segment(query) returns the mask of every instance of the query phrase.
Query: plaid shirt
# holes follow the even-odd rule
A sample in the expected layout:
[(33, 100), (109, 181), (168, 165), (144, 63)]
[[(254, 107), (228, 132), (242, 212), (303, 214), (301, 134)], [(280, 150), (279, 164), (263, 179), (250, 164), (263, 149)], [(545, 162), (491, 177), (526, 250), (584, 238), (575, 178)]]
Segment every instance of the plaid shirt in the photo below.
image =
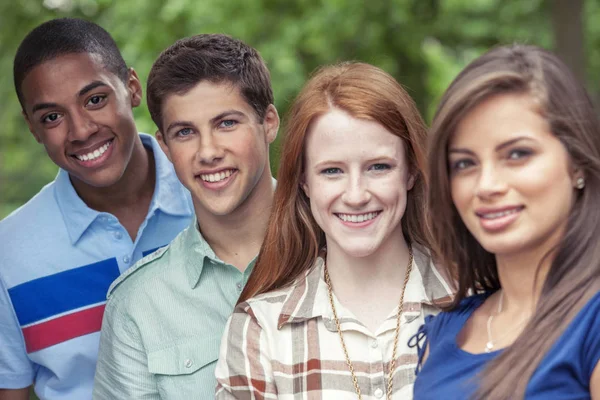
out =
[[(314, 266), (290, 287), (258, 296), (238, 305), (228, 322), (221, 346), (220, 357), (216, 370), (217, 384), (216, 399), (278, 399), (282, 400), (357, 399), (330, 306), (327, 287), (323, 275), (324, 259), (318, 258)], [(409, 338), (415, 334), (427, 315), (439, 312), (435, 304), (446, 303), (452, 299), (452, 290), (426, 253), (414, 248), (413, 268), (408, 281), (398, 343), (398, 353), (393, 378), (393, 399), (412, 399), (412, 388), (418, 356), (416, 348), (408, 347)], [(375, 333), (370, 332), (352, 313), (341, 305), (334, 296), (344, 338), (364, 400), (385, 399), (389, 366), (395, 333), (397, 308), (393, 311)]]

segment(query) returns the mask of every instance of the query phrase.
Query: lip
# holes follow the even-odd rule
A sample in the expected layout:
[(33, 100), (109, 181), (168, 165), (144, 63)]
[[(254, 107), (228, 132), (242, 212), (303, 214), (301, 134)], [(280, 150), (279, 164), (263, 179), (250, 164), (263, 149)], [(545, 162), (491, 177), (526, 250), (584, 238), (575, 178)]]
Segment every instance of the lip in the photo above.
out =
[[(200, 172), (195, 174), (195, 178), (201, 185), (203, 187), (210, 190), (219, 191), (224, 189), (231, 185), (236, 178), (238, 174), (239, 170), (235, 168), (218, 168), (220, 169), (208, 170), (204, 170)], [(209, 182), (202, 179), (200, 175), (206, 175), (219, 173), (232, 170), (233, 171), (230, 176), (222, 180), (214, 182)]]
[(521, 211), (526, 207), (522, 206), (509, 206), (489, 208), (478, 208), (475, 213), (479, 220), (481, 228), (489, 232), (496, 232), (501, 231), (507, 228), (519, 218)]
[(98, 149), (107, 143), (111, 141), (115, 142), (114, 141), (114, 138), (110, 138), (94, 143), (96, 144), (86, 146), (86, 147), (73, 152), (69, 155), (74, 156), (81, 156), (92, 152)]
[[(70, 156), (78, 165), (87, 168), (97, 168), (105, 163), (110, 157), (114, 151), (114, 148), (116, 144), (114, 138), (113, 139), (109, 139), (99, 142), (92, 146), (87, 146), (86, 148), (73, 153)], [(77, 155), (81, 156), (87, 154), (96, 150), (104, 145), (110, 141), (110, 144), (104, 153), (98, 157), (93, 160), (81, 160), (76, 157)]]
[[(382, 213), (382, 210), (376, 210), (374, 211), (369, 211), (358, 213), (347, 213), (335, 212), (334, 214), (337, 220), (343, 225), (352, 228), (361, 228), (369, 226), (375, 223), (378, 219)], [(339, 216), (339, 214), (352, 215), (364, 215), (369, 213), (376, 213), (377, 215), (371, 219), (360, 222), (356, 222), (346, 221), (342, 220)]]

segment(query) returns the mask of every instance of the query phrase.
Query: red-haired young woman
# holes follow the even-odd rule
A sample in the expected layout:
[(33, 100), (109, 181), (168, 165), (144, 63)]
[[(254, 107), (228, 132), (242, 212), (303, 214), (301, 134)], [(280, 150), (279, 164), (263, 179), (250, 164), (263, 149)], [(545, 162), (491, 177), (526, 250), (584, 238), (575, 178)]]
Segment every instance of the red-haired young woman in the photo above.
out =
[(392, 77), (380, 69), (364, 63), (345, 63), (323, 68), (314, 75), (299, 94), (289, 114), (272, 214), (262, 249), (249, 281), (227, 326), (216, 374), (218, 381), (216, 399), (274, 398), (295, 399), (298, 393), (307, 393), (308, 398), (406, 399), (411, 397), (417, 353), (406, 345), (428, 314), (436, 312), (438, 302), (451, 298), (451, 291), (431, 261), (429, 230), (424, 214), (426, 183), (424, 177), (426, 129), (412, 99)]

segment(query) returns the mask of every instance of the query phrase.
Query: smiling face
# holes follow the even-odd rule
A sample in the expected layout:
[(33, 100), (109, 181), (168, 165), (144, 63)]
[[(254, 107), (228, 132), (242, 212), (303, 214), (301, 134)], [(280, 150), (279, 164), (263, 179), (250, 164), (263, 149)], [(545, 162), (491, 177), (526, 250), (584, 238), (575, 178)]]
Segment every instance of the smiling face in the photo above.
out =
[(318, 225), (325, 232), (328, 252), (341, 252), (353, 257), (366, 257), (381, 249), (396, 246), (404, 240), (401, 222), (406, 207), (407, 191), (411, 189), (413, 182), (409, 174), (403, 141), (374, 121), (357, 119), (338, 109), (333, 109), (314, 121), (307, 134), (303, 190), (309, 198), (312, 213)]
[(116, 184), (121, 178), (130, 160), (137, 134), (132, 108), (139, 105), (141, 97), (141, 86), (133, 70), (126, 86), (115, 74), (105, 68), (97, 55), (86, 53), (76, 53), (61, 56), (45, 62), (33, 68), (27, 75), (22, 84), (24, 115), (31, 131), (38, 142), (43, 144), (51, 160), (69, 173), (74, 185), (79, 188), (86, 185), (96, 187), (106, 187)]
[[(157, 134), (161, 146), (174, 165), (177, 174), (182, 183), (191, 191), (199, 220), (205, 215), (225, 216), (230, 214), (259, 195), (270, 195), (272, 191), (271, 176), (269, 168), (269, 145), (276, 137), (279, 121), (276, 109), (270, 104), (262, 123), (258, 121), (258, 117), (251, 106), (244, 100), (238, 88), (227, 83), (214, 83), (202, 81), (184, 94), (171, 94), (163, 101), (162, 112), (163, 117), (162, 124), (164, 131)], [(265, 188), (265, 193), (258, 193), (258, 187)]]
[(448, 155), (452, 198), (455, 206), (467, 228), (486, 250), (499, 256), (510, 256), (532, 251), (543, 254), (559, 241), (563, 234), (574, 199), (575, 180), (582, 175), (572, 171), (568, 154), (564, 146), (550, 131), (547, 123), (536, 109), (535, 104), (528, 95), (498, 95), (481, 103), (463, 118), (450, 142)]

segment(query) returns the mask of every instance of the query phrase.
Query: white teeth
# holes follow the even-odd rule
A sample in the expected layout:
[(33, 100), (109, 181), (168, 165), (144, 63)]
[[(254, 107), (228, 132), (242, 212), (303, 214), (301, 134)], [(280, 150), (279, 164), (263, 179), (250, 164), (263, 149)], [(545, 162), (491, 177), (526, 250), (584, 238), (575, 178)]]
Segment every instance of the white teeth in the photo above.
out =
[(76, 155), (76, 157), (80, 160), (84, 161), (93, 160), (97, 158), (103, 154), (109, 148), (113, 141), (109, 141), (99, 148), (87, 154), (81, 155)]
[(485, 219), (493, 219), (503, 217), (517, 212), (519, 210), (517, 209), (514, 209), (510, 210), (499, 212), (494, 213), (482, 214), (481, 217)]
[(346, 222), (349, 222), (358, 223), (373, 219), (374, 218), (380, 213), (378, 212), (372, 212), (370, 213), (362, 214), (358, 215), (354, 214), (336, 214), (340, 219)]
[(212, 182), (217, 182), (223, 180), (227, 178), (233, 174), (234, 170), (227, 170), (219, 173), (209, 174), (200, 174), (200, 176), (203, 181)]

